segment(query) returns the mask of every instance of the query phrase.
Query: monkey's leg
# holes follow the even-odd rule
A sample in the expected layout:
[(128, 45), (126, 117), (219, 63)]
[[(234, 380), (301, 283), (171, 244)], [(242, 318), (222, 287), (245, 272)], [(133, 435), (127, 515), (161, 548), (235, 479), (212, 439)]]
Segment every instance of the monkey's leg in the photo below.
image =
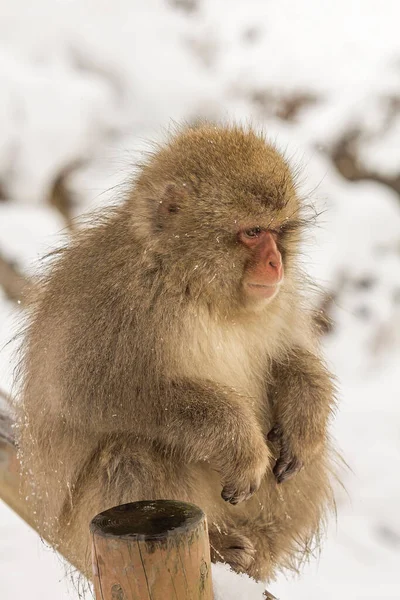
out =
[(72, 495), (66, 489), (64, 507), (59, 517), (58, 541), (72, 561), (87, 577), (91, 578), (91, 568), (89, 523), (96, 514), (116, 505), (143, 500), (170, 499), (191, 502), (198, 505), (208, 514), (208, 508), (216, 499), (223, 508), (227, 504), (220, 498), (220, 483), (215, 487), (215, 480), (204, 479), (204, 469), (179, 461), (174, 458), (163, 455), (149, 443), (130, 436), (115, 436), (113, 441), (108, 438), (98, 452), (95, 460), (85, 472), (76, 475), (79, 484)]

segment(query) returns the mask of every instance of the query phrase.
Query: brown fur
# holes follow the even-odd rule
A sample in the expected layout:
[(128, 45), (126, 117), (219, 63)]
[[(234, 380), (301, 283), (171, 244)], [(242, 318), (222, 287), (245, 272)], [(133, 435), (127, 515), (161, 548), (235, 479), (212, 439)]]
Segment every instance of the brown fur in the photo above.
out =
[[(115, 504), (144, 499), (170, 498), (192, 501), (204, 509), (208, 518), (213, 559), (228, 561), (236, 570), (269, 580), (280, 567), (296, 567), (317, 534), (330, 499), (327, 423), (334, 403), (330, 376), (319, 356), (312, 322), (301, 293), (304, 286), (298, 262), (299, 231), (303, 222), (299, 200), (287, 163), (262, 137), (240, 128), (204, 125), (182, 131), (147, 161), (125, 201), (78, 234), (54, 262), (32, 307), (22, 365), (23, 401), (20, 411), (20, 444), (24, 464), (33, 479), (38, 517), (52, 542), (65, 548), (82, 571), (90, 576), (88, 523), (95, 514)], [(248, 266), (246, 250), (236, 240), (237, 229), (258, 225), (278, 231), (286, 278), (277, 296), (268, 303), (256, 303), (243, 296), (241, 281)], [(222, 487), (226, 496), (238, 506), (221, 499)], [(275, 482), (281, 470), (284, 484)]]

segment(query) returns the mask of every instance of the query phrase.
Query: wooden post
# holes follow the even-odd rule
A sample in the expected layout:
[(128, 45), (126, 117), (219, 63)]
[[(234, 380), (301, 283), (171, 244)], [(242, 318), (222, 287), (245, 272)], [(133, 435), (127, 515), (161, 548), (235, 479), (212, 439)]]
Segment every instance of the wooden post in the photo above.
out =
[(13, 422), (11, 417), (6, 411), (0, 410), (0, 498), (5, 502), (20, 516), (31, 526), (34, 527), (34, 518), (30, 511), (25, 499), (20, 496), (21, 475), (21, 471), (14, 440), (14, 433), (12, 428)]
[(21, 479), (20, 466), (15, 447), (0, 437), (0, 498), (6, 503), (34, 529), (34, 518), (25, 499), (21, 497), (20, 492)]
[[(45, 535), (35, 518), (29, 500), (21, 495), (22, 471), (17, 452), (17, 448), (15, 442), (13, 428), (13, 420), (8, 411), (3, 411), (0, 406), (0, 499), (10, 506), (21, 518), (39, 534), (42, 539), (45, 539)], [(56, 549), (74, 566), (68, 554), (64, 552), (64, 548), (61, 542)]]
[(166, 500), (136, 502), (115, 507), (97, 515), (91, 522), (93, 571), (93, 578), (97, 600), (213, 600), (210, 565), (210, 553), (206, 519), (204, 513), (196, 506), (188, 503)]

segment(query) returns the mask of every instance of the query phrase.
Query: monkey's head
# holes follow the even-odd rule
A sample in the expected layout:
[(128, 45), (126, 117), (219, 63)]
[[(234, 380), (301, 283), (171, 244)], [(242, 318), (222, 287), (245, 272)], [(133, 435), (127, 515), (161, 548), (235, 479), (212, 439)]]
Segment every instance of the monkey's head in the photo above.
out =
[(147, 255), (155, 259), (169, 288), (175, 287), (187, 297), (194, 297), (209, 304), (263, 307), (273, 301), (282, 287), (289, 284), (297, 252), (300, 208), (290, 170), (282, 156), (258, 134), (238, 127), (203, 126), (186, 129), (152, 156), (141, 172), (128, 205), (131, 211), (135, 239), (142, 244)]

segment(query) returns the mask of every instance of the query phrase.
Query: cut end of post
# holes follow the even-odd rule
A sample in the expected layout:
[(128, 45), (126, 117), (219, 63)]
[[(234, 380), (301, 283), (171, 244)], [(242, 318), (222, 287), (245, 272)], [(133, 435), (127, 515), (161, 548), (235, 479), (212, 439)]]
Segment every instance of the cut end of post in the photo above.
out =
[(107, 537), (126, 538), (143, 541), (155, 541), (163, 539), (172, 535), (176, 535), (196, 529), (205, 517), (203, 511), (195, 505), (171, 500), (157, 500), (155, 501), (141, 501), (122, 505), (111, 508), (97, 515), (90, 524), (91, 533)]

